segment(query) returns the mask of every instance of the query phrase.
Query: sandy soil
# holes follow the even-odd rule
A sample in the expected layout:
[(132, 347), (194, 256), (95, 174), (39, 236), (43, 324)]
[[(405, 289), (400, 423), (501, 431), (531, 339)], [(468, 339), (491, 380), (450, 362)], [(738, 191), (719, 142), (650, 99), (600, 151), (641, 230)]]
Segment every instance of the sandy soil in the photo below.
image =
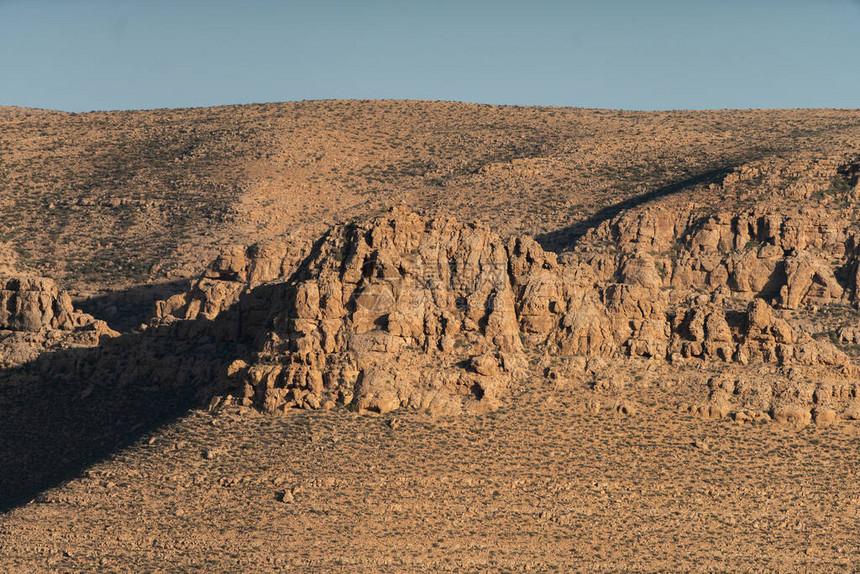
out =
[(851, 571), (860, 565), (860, 491), (858, 484), (860, 428), (856, 423), (797, 431), (780, 426), (704, 421), (659, 404), (640, 403), (636, 414), (624, 417), (607, 406), (596, 413), (586, 413), (576, 392), (544, 388), (524, 390), (496, 414), (435, 420), (418, 413), (363, 417), (343, 409), (277, 417), (193, 411), (96, 464), (65, 485), (48, 490), (0, 518), (0, 562), (7, 571), (133, 570), (138, 571), (535, 571)]

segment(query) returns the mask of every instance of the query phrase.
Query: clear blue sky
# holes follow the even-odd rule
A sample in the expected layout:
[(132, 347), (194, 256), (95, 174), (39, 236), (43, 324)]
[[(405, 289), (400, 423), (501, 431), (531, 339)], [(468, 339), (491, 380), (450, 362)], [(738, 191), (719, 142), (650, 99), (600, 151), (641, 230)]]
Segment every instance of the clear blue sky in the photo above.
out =
[(331, 98), (405, 98), (530, 105), (555, 105), (633, 109), (860, 107), (860, 0), (668, 0), (534, 1), (286, 0), (0, 0), (0, 104), (76, 111), (176, 107)]

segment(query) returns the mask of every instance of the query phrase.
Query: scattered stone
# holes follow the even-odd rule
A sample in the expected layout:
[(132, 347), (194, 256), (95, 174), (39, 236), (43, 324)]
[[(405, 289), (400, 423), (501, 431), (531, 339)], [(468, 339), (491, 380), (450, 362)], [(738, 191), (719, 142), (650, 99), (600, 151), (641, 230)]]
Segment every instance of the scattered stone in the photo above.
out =
[(638, 410), (637, 406), (633, 403), (629, 401), (623, 400), (618, 402), (615, 406), (615, 412), (621, 415), (626, 416), (633, 416), (637, 414)]

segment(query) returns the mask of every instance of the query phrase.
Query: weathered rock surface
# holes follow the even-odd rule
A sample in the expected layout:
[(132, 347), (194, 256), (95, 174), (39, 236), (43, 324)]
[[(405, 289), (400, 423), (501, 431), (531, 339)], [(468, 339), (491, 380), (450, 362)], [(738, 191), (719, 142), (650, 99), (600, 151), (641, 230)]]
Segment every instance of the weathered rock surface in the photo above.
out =
[[(625, 214), (606, 222), (587, 235), (575, 254), (577, 258), (601, 262), (602, 278), (621, 276), (625, 282), (654, 287), (715, 290), (726, 287), (733, 295), (747, 299), (761, 297), (777, 300), (784, 308), (797, 308), (802, 305), (821, 304), (853, 298), (857, 278), (847, 276), (843, 270), (856, 268), (857, 235), (822, 210), (790, 217), (756, 208), (745, 213), (723, 213), (698, 217), (691, 211), (673, 215), (682, 225), (663, 227), (664, 233), (656, 236), (653, 229), (666, 225), (666, 209), (652, 208), (633, 214)], [(605, 246), (608, 242), (613, 248), (608, 254)], [(837, 271), (843, 275), (841, 284), (836, 275)]]
[[(848, 356), (828, 341), (814, 338), (782, 317), (791, 306), (844, 298), (837, 281), (806, 252), (785, 256), (787, 248), (774, 246), (784, 282), (776, 287), (761, 281), (761, 271), (738, 271), (746, 264), (727, 256), (714, 262), (707, 258), (750, 240), (736, 233), (737, 219), (720, 229), (715, 219), (671, 225), (666, 211), (647, 211), (604, 227), (603, 253), (584, 248), (561, 263), (527, 236), (503, 240), (486, 228), (399, 212), (364, 223), (336, 227), (313, 247), (287, 246), (227, 251), (207, 270), (189, 294), (175, 297), (159, 306), (160, 326), (191, 318), (218, 319), (222, 332), (216, 336), (248, 341), (254, 352), (231, 366), (217, 404), (237, 403), (272, 412), (293, 408), (327, 408), (338, 403), (380, 412), (406, 407), (447, 413), (495, 407), (513, 382), (527, 373), (527, 357), (537, 351), (559, 357), (637, 358), (673, 365), (692, 361), (741, 369), (753, 365), (771, 365), (776, 369), (823, 369), (839, 380), (858, 373)], [(687, 237), (681, 255), (663, 256), (654, 253), (680, 240)], [(737, 400), (730, 397), (709, 408), (726, 417)], [(728, 277), (745, 277), (743, 291), (731, 291)], [(762, 216), (755, 219), (762, 229), (774, 229), (776, 224)], [(679, 266), (686, 265), (686, 279), (677, 279)], [(618, 241), (615, 252), (604, 249), (608, 241)], [(719, 280), (713, 278), (716, 269), (724, 269)]]
[[(413, 214), (398, 214), (364, 224), (334, 228), (286, 282), (269, 286), (268, 329), (258, 338), (259, 349), (248, 366), (238, 366), (232, 376), (234, 398), (244, 404), (253, 404), (269, 412), (292, 407), (318, 408), (338, 402), (355, 404), (358, 409), (382, 412), (405, 407), (448, 413), (458, 412), (465, 407), (480, 409), (496, 404), (524, 360), (505, 243), (484, 228), (459, 224), (453, 220), (427, 220)], [(244, 301), (237, 306), (244, 316)]]
[(301, 260), (308, 255), (311, 246), (301, 242), (296, 242), (288, 238), (262, 244), (256, 244), (246, 248), (235, 246), (226, 250), (208, 266), (200, 278), (193, 283), (190, 292), (179, 294), (157, 304), (156, 318), (174, 317), (184, 319), (195, 319), (199, 317), (213, 319), (221, 312), (236, 304), (242, 294), (264, 283), (289, 277), (295, 270)]
[(12, 366), (31, 361), (46, 349), (77, 347), (92, 347), (98, 345), (102, 337), (113, 337), (118, 335), (103, 322), (76, 310), (68, 293), (58, 289), (53, 280), (40, 277), (16, 276), (0, 278), (0, 366)]

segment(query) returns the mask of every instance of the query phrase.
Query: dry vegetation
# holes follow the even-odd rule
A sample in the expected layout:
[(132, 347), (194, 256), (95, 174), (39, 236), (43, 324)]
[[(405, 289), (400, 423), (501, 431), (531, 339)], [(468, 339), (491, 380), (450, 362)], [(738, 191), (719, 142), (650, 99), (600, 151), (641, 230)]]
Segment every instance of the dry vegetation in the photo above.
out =
[(24, 264), (77, 290), (194, 276), (225, 244), (246, 244), (294, 230), (316, 234), (332, 223), (373, 215), (399, 204), (429, 215), (453, 214), (465, 221), (484, 221), (501, 233), (549, 234), (592, 216), (602, 208), (710, 172), (764, 159), (810, 153), (820, 157), (857, 157), (860, 112), (824, 110), (784, 111), (630, 112), (557, 108), (506, 107), (426, 102), (321, 101), (197, 109), (72, 114), (13, 108), (0, 109), (1, 240), (14, 246)]
[[(0, 107), (0, 275), (28, 272), (52, 278), (74, 295), (77, 312), (53, 290), (48, 302), (66, 322), (18, 313), (32, 322), (49, 321), (39, 332), (0, 330), (0, 349), (50, 351), (0, 372), (0, 568), (9, 571), (772, 571), (852, 571), (860, 567), (860, 400), (858, 396), (860, 221), (860, 112), (832, 110), (649, 112), (487, 106), (436, 102), (321, 101), (198, 109), (74, 114)], [(502, 321), (450, 349), (441, 330), (417, 334), (398, 359), (422, 355), (412, 342), (438, 347), (443, 357), (505, 351), (524, 364), (490, 408), (456, 416), (338, 398), (331, 410), (310, 410), (327, 398), (277, 394), (280, 416), (260, 414), (273, 364), (294, 367), (286, 342), (314, 339), (290, 320), (330, 312), (318, 299), (308, 304), (306, 290), (351, 289), (348, 258), (374, 230), (403, 227), (436, 232), (419, 250), (400, 237), (376, 262), (379, 278), (448, 240), (467, 253), (506, 252), (505, 266), (531, 266)], [(425, 219), (404, 215), (337, 230), (353, 242), (308, 246), (335, 224), (378, 216), (393, 207), (487, 225), (442, 233)], [(601, 314), (602, 337), (555, 336), (581, 292)], [(198, 388), (228, 369), (244, 377), (219, 412), (202, 410)], [(25, 293), (0, 288), (0, 304), (11, 310), (15, 301), (42, 301), (44, 290)], [(378, 332), (378, 316), (338, 315), (349, 328)], [(540, 245), (521, 252), (505, 243), (513, 235), (532, 235)], [(318, 354), (347, 357), (353, 339), (345, 339)], [(268, 247), (228, 251), (193, 282), (222, 249), (259, 242)], [(460, 272), (466, 296), (486, 279)], [(530, 299), (529, 278), (556, 291)], [(449, 319), (464, 311), (458, 300), (435, 311)], [(794, 420), (782, 400), (810, 420)]]
[(860, 514), (857, 455), (860, 439), (856, 426), (798, 431), (774, 425), (753, 426), (707, 421), (659, 409), (628, 418), (605, 409), (593, 415), (583, 411), (572, 396), (549, 389), (531, 390), (501, 411), (481, 417), (431, 419), (416, 413), (380, 418), (340, 410), (297, 414), (287, 419), (264, 416), (195, 413), (165, 427), (87, 471), (62, 488), (49, 490), (3, 519), (0, 537), (7, 569), (76, 571), (86, 569), (153, 571), (174, 568), (189, 571), (498, 571), (851, 571), (860, 559), (856, 535)]

